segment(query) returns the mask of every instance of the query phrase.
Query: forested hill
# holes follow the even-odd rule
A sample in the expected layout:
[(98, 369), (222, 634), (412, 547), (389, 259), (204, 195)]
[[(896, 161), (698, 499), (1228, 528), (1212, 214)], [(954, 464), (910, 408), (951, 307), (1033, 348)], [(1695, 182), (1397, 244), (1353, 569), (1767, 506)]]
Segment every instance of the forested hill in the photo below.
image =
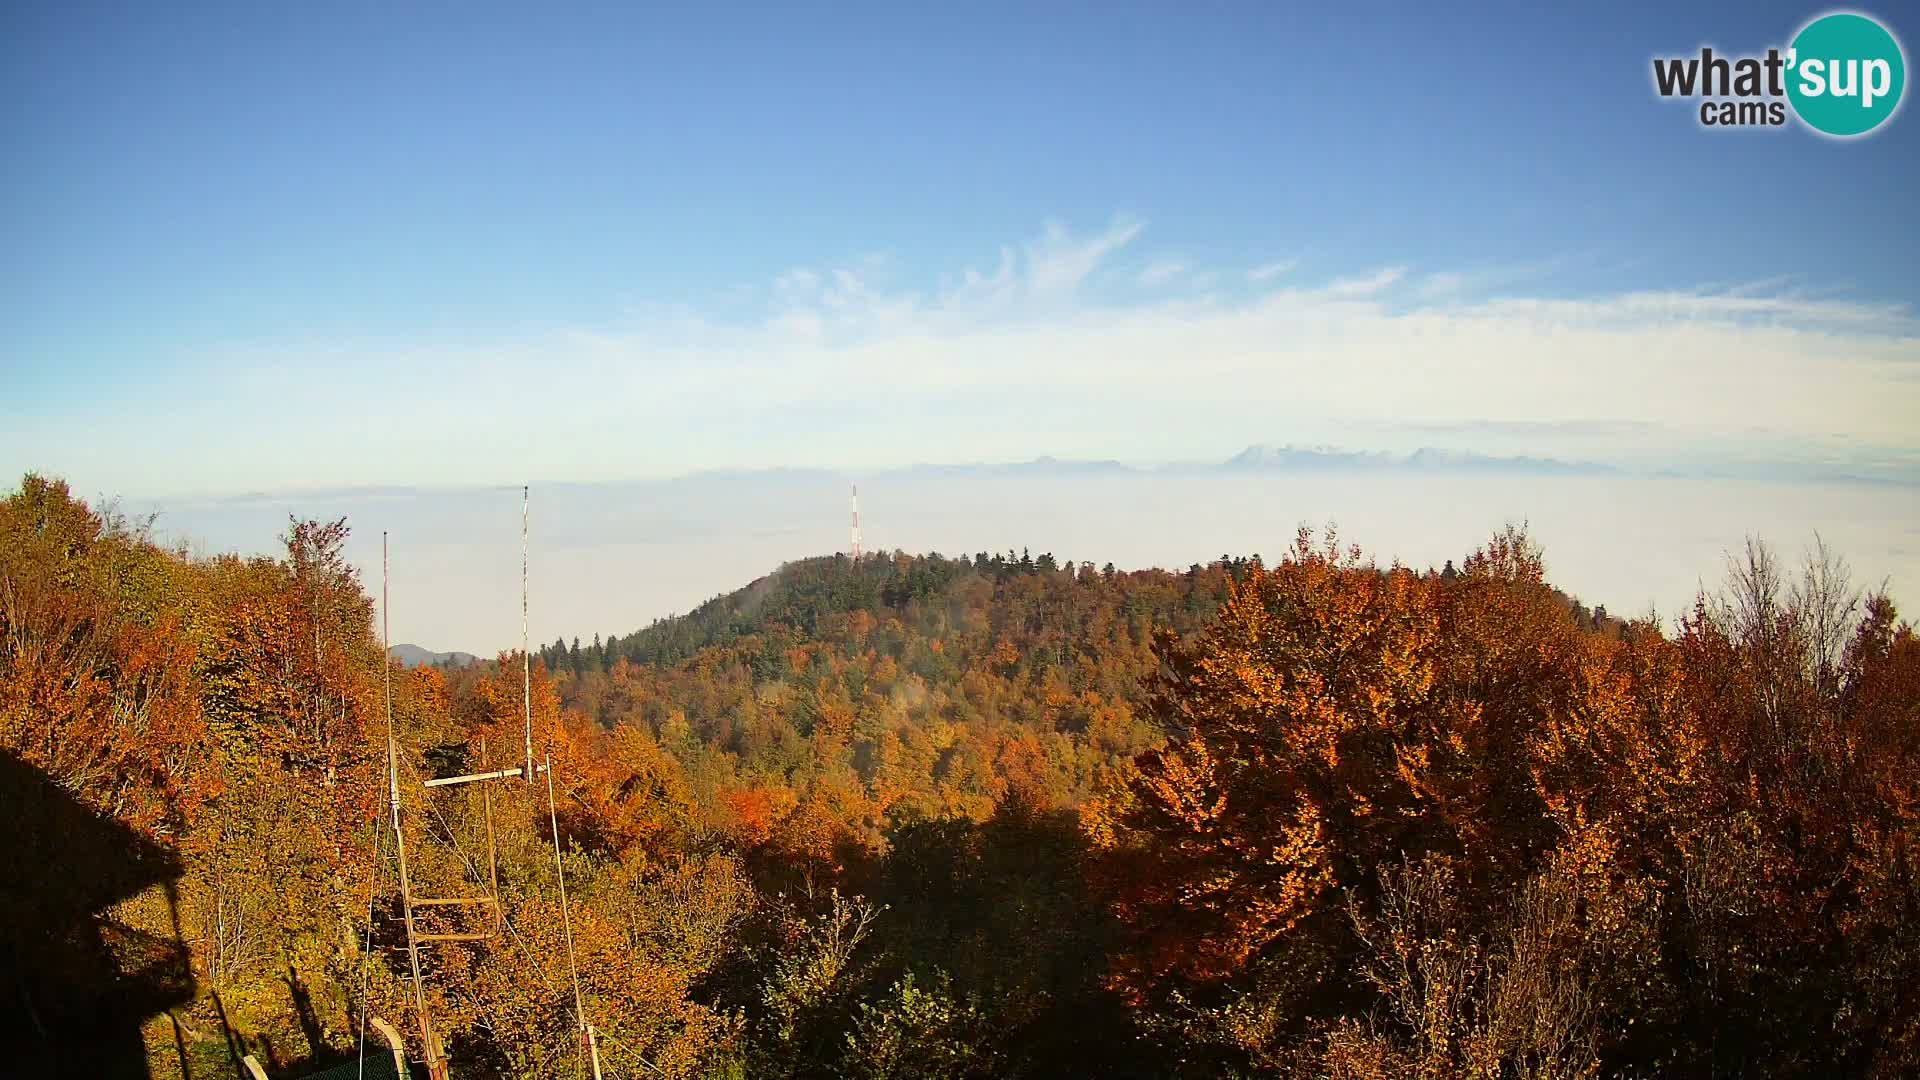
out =
[(1242, 571), (1249, 560), (1224, 556), (1209, 568), (1196, 565), (1182, 576), (1162, 571), (1120, 572), (1110, 563), (1099, 571), (1090, 563), (1063, 563), (1052, 554), (1012, 553), (953, 558), (940, 555), (870, 554), (856, 563), (843, 554), (796, 560), (734, 592), (715, 597), (686, 614), (662, 619), (625, 637), (595, 635), (591, 643), (556, 641), (538, 653), (555, 672), (606, 669), (619, 660), (663, 665), (684, 660), (711, 646), (730, 645), (748, 636), (809, 640), (844, 628), (844, 616), (862, 610), (877, 618), (906, 617), (909, 605), (989, 603), (1048, 592), (1048, 586), (1071, 585), (1095, 587), (1086, 600), (1123, 602), (1129, 617), (1178, 618), (1183, 627), (1203, 622), (1221, 593), (1217, 570)]
[[(806, 790), (822, 781), (856, 792), (868, 807), (868, 841), (903, 821), (953, 814), (981, 820), (1013, 789), (1051, 805), (1078, 806), (1109, 775), (1162, 737), (1146, 706), (1161, 661), (1156, 638), (1186, 639), (1209, 626), (1232, 586), (1262, 564), (1259, 556), (1224, 556), (1182, 571), (1124, 571), (1022, 552), (964, 558), (874, 553), (855, 562), (842, 554), (795, 561), (746, 587), (627, 636), (547, 646), (540, 654), (568, 710), (593, 718), (606, 731), (638, 725), (707, 779), (706, 803), (724, 802), (720, 789)], [(1620, 624), (1543, 585), (1543, 596), (1571, 611), (1575, 625), (1619, 633)], [(1450, 562), (1430, 575), (1447, 581), (1457, 574)]]
[(1037, 785), (1051, 801), (1071, 804), (1086, 796), (1101, 770), (1125, 760), (1157, 740), (1140, 707), (1156, 663), (1155, 634), (1189, 635), (1209, 623), (1234, 577), (1245, 574), (1254, 560), (1229, 557), (1179, 573), (1063, 564), (1051, 555), (1011, 554), (970, 559), (906, 555), (834, 556), (798, 560), (735, 592), (623, 638), (546, 647), (541, 658), (558, 677), (563, 704), (598, 720), (605, 729), (641, 724), (684, 761), (716, 754), (707, 767), (785, 788), (790, 776), (835, 774), (885, 804), (887, 818), (952, 812), (984, 818), (1010, 783)]
[[(1598, 618), (1547, 585), (1541, 552), (1514, 529), (1438, 571), (1396, 569), (1304, 532), (1276, 558), (1127, 573), (1035, 556), (809, 558), (689, 614), (594, 649), (550, 649), (524, 682), (517, 653), (458, 669), (383, 662), (370, 597), (345, 557), (345, 522), (288, 521), (285, 557), (192, 559), (74, 498), (64, 484), (31, 475), (0, 501), (0, 812), (8, 866), (58, 865), (59, 874), (0, 875), (0, 964), (39, 1031), (25, 1046), (81, 1076), (225, 1076), (246, 1052), (283, 1077), (353, 1059), (368, 1014), (405, 1022), (424, 1003), (464, 1080), (578, 1077), (577, 1017), (589, 1017), (614, 1074), (701, 1080), (788, 1078), (1611, 1076), (1916, 1076), (1920, 1060), (1920, 638), (1883, 593), (1861, 593), (1824, 548), (1795, 574), (1754, 544), (1726, 584), (1670, 628)], [(414, 987), (395, 869), (394, 791), (416, 896), (494, 896), (500, 918), (436, 907)], [(426, 787), (518, 746), (530, 718), (551, 786)]]
[[(706, 648), (733, 644), (746, 637), (787, 641), (814, 640), (846, 626), (838, 617), (862, 610), (877, 618), (908, 617), (909, 604), (925, 611), (931, 602), (953, 606), (983, 601), (995, 606), (1049, 585), (1070, 585), (1091, 591), (1076, 593), (1096, 607), (1117, 603), (1132, 626), (1159, 624), (1183, 634), (1205, 624), (1224, 592), (1224, 577), (1238, 577), (1261, 556), (1225, 556), (1177, 574), (1162, 570), (1120, 571), (1110, 562), (1101, 568), (1025, 551), (951, 558), (940, 555), (872, 554), (855, 563), (843, 554), (799, 559), (735, 591), (715, 597), (686, 614), (667, 617), (625, 636), (594, 634), (590, 641), (559, 639), (536, 653), (553, 672), (608, 670), (618, 661), (658, 665), (685, 661)], [(1617, 636), (1624, 624), (1607, 616), (1604, 606), (1592, 610), (1558, 590), (1553, 590), (1584, 628), (1604, 627)], [(1069, 614), (1088, 605), (1042, 605), (1035, 615)], [(1441, 575), (1455, 574), (1450, 560)]]

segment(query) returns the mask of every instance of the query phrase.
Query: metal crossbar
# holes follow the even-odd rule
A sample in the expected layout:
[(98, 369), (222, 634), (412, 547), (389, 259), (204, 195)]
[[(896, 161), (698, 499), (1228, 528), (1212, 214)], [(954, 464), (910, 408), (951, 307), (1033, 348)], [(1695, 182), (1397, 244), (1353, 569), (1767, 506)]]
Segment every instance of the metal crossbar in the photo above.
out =
[(520, 767), (489, 772), (433, 779), (424, 782), (425, 787), (441, 787), (495, 779), (514, 778), (521, 776), (523, 771)]

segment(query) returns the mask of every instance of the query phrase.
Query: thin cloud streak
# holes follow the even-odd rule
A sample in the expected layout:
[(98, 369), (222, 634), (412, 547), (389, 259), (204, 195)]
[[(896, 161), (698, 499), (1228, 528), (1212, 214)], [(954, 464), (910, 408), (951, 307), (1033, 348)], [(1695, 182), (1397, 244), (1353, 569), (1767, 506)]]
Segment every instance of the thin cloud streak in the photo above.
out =
[(1248, 270), (1246, 276), (1248, 281), (1254, 283), (1264, 283), (1294, 270), (1300, 264), (1298, 259), (1286, 259), (1261, 265)]
[(1386, 267), (1371, 274), (1361, 277), (1337, 279), (1323, 289), (1328, 296), (1339, 298), (1372, 296), (1384, 291), (1399, 282), (1405, 274), (1405, 267)]
[(1140, 222), (1119, 217), (1105, 230), (1090, 238), (1076, 240), (1060, 222), (1049, 223), (1041, 240), (1027, 249), (1029, 287), (1036, 293), (1051, 294), (1070, 292), (1079, 287), (1107, 257), (1133, 241), (1145, 226)]
[(1164, 286), (1186, 275), (1190, 269), (1185, 262), (1178, 260), (1162, 260), (1151, 264), (1141, 272), (1138, 278), (1139, 284), (1146, 287)]
[[(510, 478), (612, 480), (786, 464), (875, 468), (915, 460), (1015, 460), (1047, 455), (1156, 461), (1222, 457), (1254, 442), (1343, 442), (1354, 426), (1539, 425), (1580, 432), (1582, 454), (1649, 453), (1645, 432), (1601, 425), (1647, 425), (1694, 449), (1762, 428), (1786, 439), (1820, 439), (1844, 429), (1863, 444), (1906, 452), (1920, 445), (1920, 333), (1905, 307), (1765, 288), (1646, 291), (1584, 297), (1424, 298), (1399, 265), (1218, 293), (1115, 298), (1112, 265), (1145, 226), (1123, 217), (1085, 236), (1051, 224), (1034, 243), (1002, 246), (989, 269), (965, 268), (927, 289), (895, 286), (886, 260), (793, 269), (771, 281), (758, 316), (724, 319), (694, 310), (642, 311), (615, 327), (565, 329), (500, 344), (293, 343), (208, 350), (195, 358), (201, 371), (220, 371), (219, 390), (99, 420), (166, 450), (141, 456), (60, 436), (58, 420), (31, 420), (0, 438), (0, 456), (123, 492), (214, 492), (283, 487), (292, 476), (317, 484), (470, 483)], [(1215, 271), (1186, 267), (1195, 284)]]

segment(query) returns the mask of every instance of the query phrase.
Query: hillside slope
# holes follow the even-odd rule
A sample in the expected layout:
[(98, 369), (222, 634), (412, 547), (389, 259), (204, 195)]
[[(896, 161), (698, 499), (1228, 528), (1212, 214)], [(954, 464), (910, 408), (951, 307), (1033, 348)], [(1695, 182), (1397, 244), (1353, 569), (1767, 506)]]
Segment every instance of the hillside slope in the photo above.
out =
[(1012, 784), (1034, 787), (1051, 802), (1071, 805), (1087, 795), (1099, 771), (1151, 745), (1158, 737), (1141, 713), (1156, 633), (1188, 634), (1205, 625), (1248, 560), (1227, 560), (1181, 573), (1061, 565), (1049, 554), (952, 559), (936, 555), (814, 558), (798, 561), (687, 614), (586, 648), (548, 646), (540, 657), (558, 676), (563, 703), (611, 728), (640, 723), (684, 760), (718, 751), (749, 779), (784, 784), (794, 774), (839, 773), (897, 813), (987, 815)]
[[(611, 729), (639, 723), (684, 761), (717, 754), (709, 769), (786, 787), (794, 776), (840, 775), (875, 799), (888, 820), (954, 813), (982, 819), (1011, 788), (1025, 788), (1049, 804), (1075, 806), (1091, 793), (1101, 774), (1159, 741), (1145, 708), (1157, 662), (1155, 635), (1185, 638), (1209, 624), (1233, 581), (1244, 577), (1260, 558), (1227, 556), (1183, 571), (1123, 571), (1023, 552), (963, 557), (875, 553), (855, 563), (843, 555), (798, 559), (732, 593), (626, 636), (546, 646), (538, 656), (557, 677), (563, 704)], [(1582, 628), (1600, 627), (1617, 637), (1622, 624), (1548, 588)]]

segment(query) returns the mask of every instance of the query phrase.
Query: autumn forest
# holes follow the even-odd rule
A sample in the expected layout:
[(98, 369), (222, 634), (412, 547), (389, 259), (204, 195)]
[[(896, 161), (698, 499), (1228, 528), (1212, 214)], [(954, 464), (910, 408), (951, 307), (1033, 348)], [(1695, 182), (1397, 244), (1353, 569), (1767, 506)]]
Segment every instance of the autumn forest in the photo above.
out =
[[(1687, 611), (1627, 620), (1553, 587), (1547, 553), (1515, 526), (1438, 568), (1383, 565), (1329, 528), (1178, 570), (1134, 570), (1029, 552), (802, 558), (688, 613), (616, 636), (537, 647), (525, 691), (519, 651), (456, 669), (384, 664), (377, 591), (343, 556), (347, 522), (290, 520), (277, 557), (191, 557), (109, 506), (88, 506), (58, 481), (29, 474), (0, 504), (0, 967), (10, 1055), (66, 1075), (225, 1079), (250, 1054), (277, 1080), (360, 1060), (368, 1015), (388, 1019), (421, 1055), (394, 848), (404, 841), (414, 892), (450, 898), (498, 888), (499, 922), (481, 908), (423, 908), (427, 931), (463, 937), (421, 949), (423, 1001), (462, 1080), (583, 1076), (574, 982), (609, 1077), (723, 1078), (1912, 1076), (1920, 1073), (1920, 639), (1889, 597), (1810, 536), (1749, 542)], [(527, 713), (553, 784), (425, 788), (424, 780), (517, 764)], [(403, 831), (390, 828), (388, 716), (398, 742)]]

